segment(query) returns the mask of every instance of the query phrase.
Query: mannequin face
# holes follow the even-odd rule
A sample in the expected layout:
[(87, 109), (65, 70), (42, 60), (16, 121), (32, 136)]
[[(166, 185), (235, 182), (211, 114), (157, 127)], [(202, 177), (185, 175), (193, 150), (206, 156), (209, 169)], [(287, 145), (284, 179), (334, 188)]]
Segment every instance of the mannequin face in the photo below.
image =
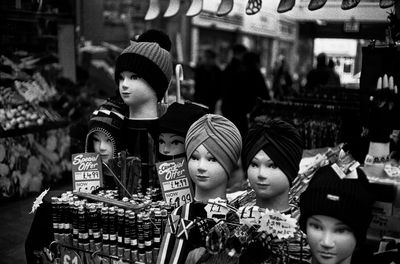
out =
[(226, 186), (228, 178), (228, 176), (224, 169), (221, 165), (212, 154), (208, 152), (204, 145), (200, 145), (192, 154), (188, 161), (188, 166), (190, 175), (197, 188), (208, 190), (212, 190), (222, 185)]
[(104, 133), (97, 131), (95, 132), (94, 132), (92, 136), (93, 140), (93, 147), (95, 152), (101, 155), (102, 161), (106, 162), (113, 157), (113, 145), (111, 139), (104, 134)]
[(288, 179), (281, 169), (278, 168), (270, 158), (264, 151), (265, 150), (260, 150), (254, 157), (251, 162), (247, 170), (248, 177), (251, 187), (255, 190), (257, 198), (266, 199), (270, 199), (276, 197), (280, 195), (287, 195), (289, 191), (289, 183)]
[(339, 220), (328, 216), (319, 215), (315, 215), (307, 218), (306, 229), (307, 237), (310, 247), (312, 255), (312, 263), (327, 264), (345, 264), (350, 263), (352, 255), (356, 245), (356, 239), (350, 227)]
[(123, 100), (128, 106), (132, 106), (137, 107), (146, 103), (152, 100), (156, 99), (156, 93), (148, 83), (142, 78), (138, 75), (132, 72), (125, 71), (120, 74), (119, 81), (119, 91), (121, 96)]
[(171, 156), (177, 155), (181, 154), (185, 152), (184, 143), (185, 140), (184, 137), (171, 133), (161, 133), (159, 137), (159, 152), (164, 155)]

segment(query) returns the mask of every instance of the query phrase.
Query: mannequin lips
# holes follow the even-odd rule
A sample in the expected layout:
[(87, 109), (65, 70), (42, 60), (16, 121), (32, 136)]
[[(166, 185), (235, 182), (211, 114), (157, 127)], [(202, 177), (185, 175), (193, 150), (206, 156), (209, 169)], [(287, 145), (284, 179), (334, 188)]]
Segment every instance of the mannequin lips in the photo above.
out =
[(205, 181), (209, 179), (209, 177), (204, 175), (196, 175), (196, 178), (200, 181)]
[(124, 92), (122, 92), (121, 95), (122, 97), (126, 97), (130, 96), (130, 93)]
[(321, 257), (325, 259), (328, 259), (336, 257), (334, 256), (336, 255), (332, 252), (326, 251), (318, 251), (318, 253), (320, 256)]
[(271, 185), (267, 183), (256, 183), (256, 185), (262, 188), (266, 188), (267, 187)]

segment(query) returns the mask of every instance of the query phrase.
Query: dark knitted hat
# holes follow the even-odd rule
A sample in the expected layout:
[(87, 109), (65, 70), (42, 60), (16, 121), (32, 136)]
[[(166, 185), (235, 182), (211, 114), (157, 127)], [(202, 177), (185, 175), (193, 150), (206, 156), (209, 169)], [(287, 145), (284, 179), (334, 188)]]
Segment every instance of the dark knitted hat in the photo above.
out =
[(184, 104), (177, 103), (175, 102), (169, 106), (165, 114), (159, 119), (160, 133), (173, 133), (185, 137), (187, 132), (189, 128), (194, 122), (207, 113), (205, 108), (188, 102)]
[(316, 171), (306, 190), (300, 195), (300, 216), (299, 220), (300, 228), (306, 233), (306, 221), (310, 216), (317, 215), (323, 215), (332, 217), (341, 221), (352, 229), (354, 233), (358, 243), (362, 243), (365, 239), (368, 227), (372, 218), (372, 206), (374, 198), (371, 193), (368, 180), (362, 170), (357, 169), (358, 178), (354, 179), (347, 178), (341, 179), (332, 168), (331, 166), (325, 166)]
[(122, 150), (122, 132), (124, 117), (120, 114), (110, 111), (102, 109), (104, 110), (95, 110), (92, 114), (89, 121), (88, 126), (89, 132), (87, 133), (85, 147), (85, 152), (93, 152), (93, 139), (92, 137), (94, 132), (101, 132), (108, 136), (112, 142), (114, 152), (112, 157), (116, 158), (118, 153)]
[(222, 116), (214, 114), (206, 114), (191, 125), (187, 133), (185, 140), (185, 147), (187, 158), (189, 159), (194, 151), (201, 145), (203, 144), (206, 149), (212, 154), (225, 170), (229, 177), (233, 169), (237, 164), (240, 154), (242, 146), (242, 139), (239, 131), (235, 125), (228, 119)]
[(302, 139), (295, 127), (284, 121), (276, 119), (265, 121), (258, 121), (250, 128), (244, 141), (242, 155), (242, 162), (244, 170), (246, 171), (251, 161), (260, 150), (264, 150), (265, 152), (273, 161), (286, 175), (291, 185), (294, 178), (298, 176), (299, 165), (302, 157), (303, 145)]
[(172, 50), (171, 49), (172, 44), (170, 39), (167, 34), (159, 30), (153, 29), (151, 29), (146, 31), (139, 36), (138, 37), (136, 41), (139, 42), (156, 42), (164, 49), (168, 51)]
[(137, 42), (131, 41), (131, 45), (124, 49), (117, 59), (115, 69), (115, 81), (118, 85), (121, 72), (128, 71), (135, 73), (145, 80), (153, 88), (156, 93), (158, 101), (161, 101), (169, 85), (173, 73), (172, 66), (172, 59), (169, 52), (161, 47), (157, 42)]

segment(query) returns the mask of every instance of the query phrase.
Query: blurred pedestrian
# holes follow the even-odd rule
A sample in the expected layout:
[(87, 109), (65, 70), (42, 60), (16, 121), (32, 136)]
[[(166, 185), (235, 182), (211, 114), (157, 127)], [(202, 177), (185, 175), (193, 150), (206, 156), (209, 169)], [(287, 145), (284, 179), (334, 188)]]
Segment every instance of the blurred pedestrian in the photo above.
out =
[(274, 98), (278, 100), (282, 100), (282, 99), (290, 94), (290, 92), (292, 85), (292, 78), (290, 74), (289, 69), (285, 58), (282, 54), (277, 61), (273, 70), (273, 86)]
[(216, 57), (216, 53), (210, 49), (206, 49), (204, 52), (203, 61), (196, 67), (195, 72), (195, 84), (194, 101), (206, 105), (209, 109), (209, 113), (214, 113), (215, 107), (216, 102), (221, 95), (220, 92), (221, 88), (220, 83), (222, 71), (217, 64)]

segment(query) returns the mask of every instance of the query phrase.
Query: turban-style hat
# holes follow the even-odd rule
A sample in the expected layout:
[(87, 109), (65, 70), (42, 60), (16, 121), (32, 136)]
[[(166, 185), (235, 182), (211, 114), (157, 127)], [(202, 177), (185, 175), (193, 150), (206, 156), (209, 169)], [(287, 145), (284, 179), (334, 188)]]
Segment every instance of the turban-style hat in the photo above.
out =
[(246, 171), (251, 161), (260, 150), (264, 150), (265, 152), (278, 167), (284, 172), (288, 179), (291, 186), (293, 179), (297, 176), (302, 155), (302, 139), (295, 127), (282, 120), (276, 119), (265, 121), (257, 121), (249, 130), (244, 142), (242, 156), (243, 169)]
[(187, 158), (189, 159), (194, 151), (201, 145), (203, 144), (206, 149), (213, 155), (226, 171), (229, 176), (235, 165), (236, 167), (240, 155), (242, 144), (241, 134), (235, 125), (225, 117), (213, 114), (208, 114), (203, 116), (191, 125), (186, 136), (185, 143), (185, 147)]

